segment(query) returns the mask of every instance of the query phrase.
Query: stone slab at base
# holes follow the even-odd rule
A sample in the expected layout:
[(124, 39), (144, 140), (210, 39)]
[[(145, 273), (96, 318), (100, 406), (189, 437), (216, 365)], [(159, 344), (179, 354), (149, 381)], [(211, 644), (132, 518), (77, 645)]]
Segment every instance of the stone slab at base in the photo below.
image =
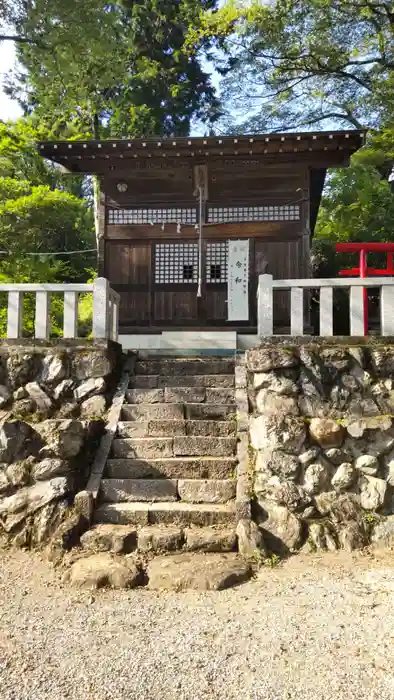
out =
[(195, 351), (198, 352), (206, 350), (216, 353), (222, 351), (237, 350), (237, 333), (234, 331), (217, 331), (207, 332), (183, 331), (167, 331), (156, 334), (125, 334), (119, 336), (119, 342), (122, 346), (124, 350), (147, 350), (151, 352), (165, 352), (179, 354), (179, 352), (186, 353)]
[(221, 590), (245, 581), (249, 579), (251, 574), (251, 568), (235, 554), (213, 554), (183, 553), (170, 556), (156, 557), (150, 564), (147, 571), (149, 582), (149, 588), (180, 591), (185, 589), (202, 590)]

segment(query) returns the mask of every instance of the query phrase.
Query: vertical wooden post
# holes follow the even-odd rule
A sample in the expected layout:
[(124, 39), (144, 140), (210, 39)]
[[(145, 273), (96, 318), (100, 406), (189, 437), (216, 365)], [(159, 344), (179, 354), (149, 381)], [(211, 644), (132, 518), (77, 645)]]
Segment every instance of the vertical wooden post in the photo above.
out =
[(109, 306), (109, 299), (110, 289), (108, 280), (100, 277), (94, 281), (93, 296), (93, 338), (98, 339), (107, 339), (109, 336), (110, 327)]
[(97, 183), (98, 187), (97, 220), (98, 232), (97, 241), (97, 258), (98, 274), (102, 277), (106, 276), (105, 244), (106, 222), (106, 204), (105, 195), (101, 189), (101, 178), (97, 175), (98, 181)]
[(257, 308), (258, 320), (258, 337), (269, 337), (273, 335), (273, 276), (268, 274), (259, 275)]

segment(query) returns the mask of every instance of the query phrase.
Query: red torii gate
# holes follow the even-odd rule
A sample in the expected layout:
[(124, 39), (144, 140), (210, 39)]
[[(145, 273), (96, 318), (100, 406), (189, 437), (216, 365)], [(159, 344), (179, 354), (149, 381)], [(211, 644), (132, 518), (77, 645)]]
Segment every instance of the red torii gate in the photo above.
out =
[[(356, 276), (360, 278), (366, 278), (370, 276), (387, 276), (394, 275), (394, 267), (393, 263), (394, 249), (394, 243), (336, 243), (336, 252), (344, 252), (359, 253), (359, 267), (339, 271), (339, 276)], [(381, 269), (369, 268), (367, 264), (367, 254), (370, 252), (382, 252), (387, 254), (387, 264), (385, 269)], [(368, 300), (367, 289), (364, 289), (364, 335), (368, 335)]]

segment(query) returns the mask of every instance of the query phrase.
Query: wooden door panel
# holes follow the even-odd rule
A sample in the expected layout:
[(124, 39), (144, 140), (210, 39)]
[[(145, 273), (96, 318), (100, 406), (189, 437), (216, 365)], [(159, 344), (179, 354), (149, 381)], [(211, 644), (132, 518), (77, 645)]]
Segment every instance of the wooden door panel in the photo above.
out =
[(150, 325), (151, 318), (151, 244), (138, 244), (133, 241), (132, 243), (108, 242), (106, 252), (106, 274), (112, 286), (120, 295), (120, 325)]
[[(301, 238), (291, 241), (282, 241), (268, 242), (261, 240), (255, 240), (255, 268), (257, 277), (261, 274), (272, 274), (275, 279), (294, 279), (302, 277), (304, 271), (303, 246), (302, 239)], [(289, 291), (280, 291), (274, 291), (274, 325), (285, 326), (290, 325), (290, 295)]]
[(188, 324), (196, 324), (198, 319), (197, 308), (197, 298), (196, 289), (190, 289), (190, 284), (187, 289), (167, 290), (160, 289), (155, 291), (154, 306), (154, 314), (155, 322), (171, 325)]

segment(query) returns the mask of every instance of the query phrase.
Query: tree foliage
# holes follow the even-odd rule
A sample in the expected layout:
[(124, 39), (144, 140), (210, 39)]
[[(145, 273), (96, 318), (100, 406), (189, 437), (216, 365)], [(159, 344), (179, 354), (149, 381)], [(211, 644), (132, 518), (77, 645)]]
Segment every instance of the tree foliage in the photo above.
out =
[(15, 274), (15, 282), (21, 269), (26, 276), (30, 271), (32, 278), (36, 271), (45, 276), (40, 281), (51, 281), (54, 269), (59, 280), (81, 280), (86, 278), (85, 268), (95, 264), (94, 254), (62, 256), (62, 265), (58, 265), (58, 257), (51, 258), (47, 253), (64, 253), (94, 248), (93, 217), (88, 201), (83, 197), (83, 184), (81, 179), (62, 175), (58, 169), (44, 161), (36, 151), (35, 144), (38, 132), (23, 118), (14, 124), (0, 124), (0, 273)]
[[(254, 0), (250, 3), (229, 1), (217, 14), (205, 13), (201, 30), (192, 32), (189, 41), (191, 45), (198, 45), (199, 37), (212, 38), (224, 52), (219, 68), (225, 76), (223, 84), (225, 98), (235, 109), (242, 127), (252, 130), (282, 130), (336, 123), (341, 127), (379, 127), (391, 121), (394, 113), (394, 6), (384, 0), (274, 0), (268, 3)], [(242, 117), (246, 112), (248, 116), (246, 124)]]
[[(393, 222), (394, 218), (394, 199), (390, 183), (382, 177), (373, 166), (361, 164), (356, 161), (350, 168), (338, 170), (331, 176), (327, 185), (317, 223), (313, 245), (313, 267), (316, 275), (320, 277), (329, 277), (336, 276), (341, 268), (352, 267), (356, 264), (356, 257), (348, 254), (335, 254), (335, 242), (394, 242)], [(369, 256), (370, 264), (381, 265), (384, 261), (384, 256)]]
[(335, 241), (394, 241), (393, 219), (394, 199), (389, 179), (394, 163), (394, 4), (385, 0), (273, 0), (269, 2), (228, 0), (217, 13), (205, 12), (200, 25), (189, 33), (188, 44), (191, 51), (203, 40), (210, 40), (215, 48), (212, 54), (222, 75), (222, 95), (229, 112), (221, 124), (224, 129), (248, 132), (330, 128), (369, 128), (366, 146), (353, 157), (350, 168), (337, 171), (329, 177), (315, 233), (313, 260), (316, 274), (335, 277), (340, 266), (349, 266), (355, 261), (335, 255)]
[(202, 69), (197, 55), (188, 55), (183, 51), (184, 37), (189, 25), (199, 23), (200, 11), (215, 8), (216, 0), (122, 0), (106, 3), (99, 0), (37, 0), (33, 3), (23, 3), (15, 22), (16, 34), (30, 40), (18, 43), (17, 52), (21, 70), (15, 74), (8, 87), (10, 94), (18, 98), (27, 113), (35, 115), (51, 134), (66, 136), (79, 132), (87, 136), (101, 137), (139, 136), (153, 134), (189, 134), (191, 119), (201, 118), (208, 122), (217, 118), (218, 105), (208, 74)]

